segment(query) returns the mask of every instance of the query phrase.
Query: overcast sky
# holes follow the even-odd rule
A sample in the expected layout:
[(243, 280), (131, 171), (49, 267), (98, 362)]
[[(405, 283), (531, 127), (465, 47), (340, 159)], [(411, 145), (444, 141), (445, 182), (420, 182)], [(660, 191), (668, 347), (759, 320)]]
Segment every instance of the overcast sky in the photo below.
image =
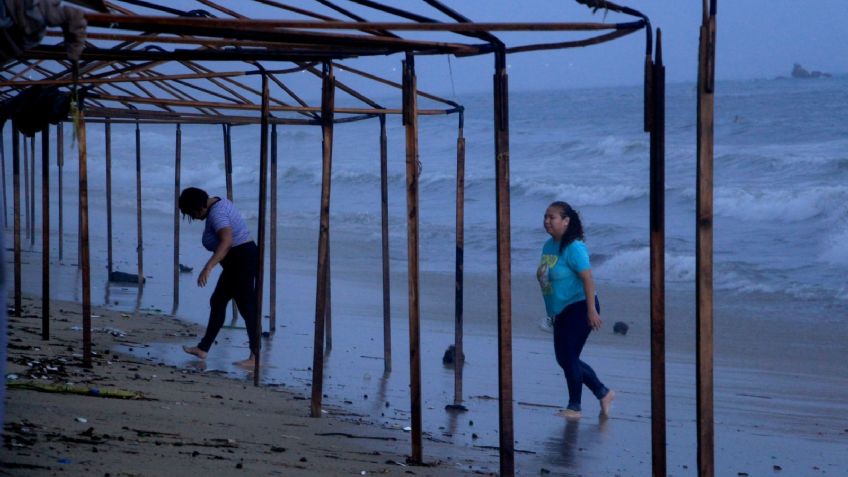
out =
[[(798, 62), (808, 69), (840, 74), (848, 71), (848, 0), (718, 0), (717, 55), (717, 79), (772, 78), (790, 73), (794, 62)], [(602, 45), (574, 49), (515, 54), (509, 56), (510, 91), (537, 90), (603, 85), (634, 85), (642, 82), (645, 36), (643, 31)], [(654, 27), (663, 30), (664, 58), (669, 82), (695, 81), (702, 0), (619, 0), (618, 3), (640, 10), (650, 18)], [(596, 13), (573, 0), (441, 0), (476, 22), (632, 22), (632, 17), (600, 11)], [(420, 57), (416, 60), (419, 89), (446, 95), (491, 90), (492, 55), (472, 58), (456, 58), (445, 56)], [(345, 62), (399, 82), (401, 54), (388, 57), (354, 59)], [(497, 33), (509, 46), (587, 38), (587, 33)], [(229, 5), (254, 18), (302, 18), (252, 1), (240, 0)], [(451, 21), (421, 0), (378, 0), (385, 4), (399, 7), (443, 21)], [(373, 21), (404, 21), (357, 5), (347, 0), (333, 0), (337, 4)], [(287, 4), (303, 7), (336, 18), (345, 17), (313, 0), (286, 0)], [(221, 17), (227, 16), (195, 0), (174, 0), (163, 4), (184, 9), (206, 9)], [(473, 42), (478, 41), (445, 33), (442, 38), (414, 32), (402, 32), (403, 36)], [(308, 88), (319, 92), (311, 80)], [(219, 65), (223, 70), (231, 65)]]
[[(721, 79), (772, 78), (790, 73), (793, 63), (798, 62), (808, 69), (836, 73), (848, 73), (848, 0), (718, 0), (717, 77)], [(640, 83), (645, 37), (641, 32), (606, 44), (576, 49), (509, 55), (511, 90), (539, 89)], [(694, 81), (697, 67), (697, 53), (701, 8), (701, 0), (629, 1), (623, 0), (618, 2), (640, 10), (650, 18), (654, 28), (662, 28), (665, 61), (668, 82)], [(626, 16), (596, 13), (572, 0), (466, 0), (459, 2), (446, 2), (475, 21), (606, 21), (610, 22), (629, 21)], [(489, 76), (492, 70), (492, 57), (481, 58), (450, 58), (419, 59), (418, 73), (422, 87), (442, 92), (488, 90), (490, 86)], [(500, 34), (510, 45), (585, 37), (585, 35), (551, 34)], [(419, 0), (406, 0), (395, 4), (431, 14)], [(375, 67), (390, 76), (391, 63), (375, 62)]]

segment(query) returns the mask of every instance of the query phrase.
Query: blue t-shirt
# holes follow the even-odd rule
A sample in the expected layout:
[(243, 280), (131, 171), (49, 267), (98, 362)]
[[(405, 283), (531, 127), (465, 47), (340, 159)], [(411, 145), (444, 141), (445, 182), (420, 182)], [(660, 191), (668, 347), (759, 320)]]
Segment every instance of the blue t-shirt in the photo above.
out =
[(584, 242), (575, 240), (565, 247), (560, 255), (559, 250), (559, 243), (550, 238), (544, 245), (537, 274), (540, 284), (548, 316), (554, 317), (560, 313), (566, 306), (586, 299), (582, 281), (577, 273), (591, 269), (588, 250)]
[(202, 238), (202, 244), (209, 251), (214, 252), (220, 243), (217, 233), (222, 229), (228, 227), (232, 228), (232, 247), (234, 247), (250, 241), (250, 234), (246, 224), (232, 202), (222, 198), (210, 207), (207, 214), (205, 227)]

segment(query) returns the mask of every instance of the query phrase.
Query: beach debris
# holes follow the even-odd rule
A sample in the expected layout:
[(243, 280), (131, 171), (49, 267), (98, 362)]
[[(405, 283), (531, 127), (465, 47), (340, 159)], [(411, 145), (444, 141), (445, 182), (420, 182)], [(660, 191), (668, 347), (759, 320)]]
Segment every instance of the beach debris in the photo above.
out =
[(179, 265), (179, 269), (180, 273), (190, 273), (193, 271), (193, 267), (188, 266), (180, 263)]
[[(109, 275), (109, 282), (130, 283), (138, 283), (138, 278), (139, 278), (137, 274), (132, 274), (124, 272), (116, 271), (112, 271)], [(141, 283), (145, 283), (147, 278), (142, 277)]]
[(365, 439), (378, 440), (393, 441), (397, 441), (397, 438), (393, 437), (375, 436), (366, 436), (356, 435), (348, 433), (336, 432), (328, 432), (324, 433), (316, 433), (315, 436), (339, 436), (354, 439)]
[(783, 468), (779, 465), (775, 464), (774, 466), (773, 464), (773, 470), (776, 471), (781, 471), (782, 469)]
[(545, 316), (539, 321), (539, 326), (542, 331), (553, 333), (554, 321), (553, 317)]
[(462, 412), (466, 412), (469, 410), (464, 405), (458, 404), (449, 404), (445, 406), (445, 410), (450, 411)]
[(75, 420), (77, 422), (83, 423), (87, 423), (88, 422), (86, 418), (82, 417), (76, 417)]
[[(456, 350), (455, 345), (450, 345), (446, 350), (443, 356), (443, 364), (447, 366), (454, 365), (456, 360)], [(463, 363), (465, 359), (464, 352), (462, 355)]]
[(613, 331), (615, 334), (626, 335), (629, 329), (629, 326), (625, 323), (621, 321), (619, 321), (615, 323), (613, 327)]
[[(52, 393), (71, 394), (83, 395), (106, 398), (142, 400), (140, 399), (146, 399), (142, 393), (117, 389), (102, 389), (91, 387), (75, 386), (67, 384), (39, 383), (30, 381), (17, 382), (7, 383), (7, 389), (21, 389)], [(88, 422), (81, 418), (77, 418), (77, 422)]]
[(270, 451), (273, 452), (279, 453), (286, 452), (287, 449), (284, 447), (271, 446)]
[(407, 432), (411, 432), (412, 429), (411, 426), (405, 426), (403, 429), (403, 431)]
[(550, 470), (543, 467), (544, 468), (540, 468), (540, 475), (547, 475), (551, 473), (551, 471)]

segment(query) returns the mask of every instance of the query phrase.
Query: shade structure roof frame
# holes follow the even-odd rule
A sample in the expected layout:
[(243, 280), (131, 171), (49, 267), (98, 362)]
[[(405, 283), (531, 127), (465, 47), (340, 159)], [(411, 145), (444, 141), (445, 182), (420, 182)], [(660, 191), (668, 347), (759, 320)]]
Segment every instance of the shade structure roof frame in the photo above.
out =
[[(36, 86), (69, 87), (86, 94), (85, 120), (110, 124), (114, 122), (235, 125), (261, 123), (262, 129), (259, 230), (261, 266), (264, 246), (264, 210), (269, 124), (320, 125), (324, 134), (324, 177), (329, 177), (328, 159), (332, 156), (332, 124), (379, 117), (384, 128), (386, 114), (402, 114), (407, 138), (407, 208), (410, 257), (412, 270), (417, 270), (417, 120), (420, 115), (460, 114), (458, 149), (464, 150), (461, 104), (417, 90), (413, 58), (422, 55), (453, 55), (458, 57), (495, 54), (495, 134), (497, 199), (500, 403), (501, 475), (514, 475), (512, 417), (510, 276), (509, 267), (509, 133), (506, 54), (579, 47), (610, 41), (645, 29), (646, 36), (646, 132), (659, 131), (653, 120), (653, 71), (651, 27), (647, 17), (634, 10), (602, 0), (577, 0), (584, 4), (611, 9), (636, 20), (616, 23), (475, 23), (436, 0), (423, 0), (450, 21), (441, 21), (369, 0), (348, 0), (363, 10), (396, 16), (406, 21), (371, 21), (328, 0), (315, 1), (352, 21), (289, 6), (278, 0), (253, 0), (257, 3), (311, 19), (257, 20), (211, 0), (197, 0), (228, 18), (216, 18), (212, 12), (185, 11), (140, 0), (117, 0), (106, 3), (80, 0), (76, 3), (103, 11), (87, 14), (89, 39), (78, 64), (67, 61), (62, 42), (48, 43), (28, 50), (0, 71), (0, 99), (10, 99), (24, 89)], [(350, 66), (340, 61), (361, 57), (398, 54), (405, 54), (401, 84)], [(380, 85), (403, 91), (402, 107), (385, 107), (334, 77), (336, 71)], [(537, 32), (581, 32), (586, 38), (508, 46), (493, 33), (512, 31)], [(287, 80), (294, 74), (304, 73), (322, 83), (321, 105), (310, 105)], [(413, 390), (413, 462), (421, 462), (420, 389), (416, 423), (416, 396)], [(397, 32), (458, 35), (463, 38), (451, 41), (401, 37)], [(325, 244), (323, 209), (329, 209), (329, 185), (322, 185), (322, 240)], [(327, 251), (319, 248), (319, 277), (328, 275)], [(335, 91), (342, 91), (358, 103), (354, 107), (335, 102)], [(317, 326), (323, 327), (323, 316), (316, 316), (316, 351), (321, 345)], [(434, 102), (441, 107), (418, 108), (418, 98)], [(410, 302), (417, 294), (417, 282), (410, 278)], [(410, 330), (419, 314), (410, 307)], [(80, 172), (84, 171), (84, 146), (80, 153)], [(234, 68), (228, 63), (248, 64), (250, 68)], [(157, 16), (145, 14), (137, 9), (157, 11)], [(313, 383), (313, 416), (315, 412), (314, 392), (321, 390)], [(260, 77), (261, 89), (250, 81)], [(261, 277), (258, 302), (261, 316)], [(312, 370), (323, 369), (321, 361)]]

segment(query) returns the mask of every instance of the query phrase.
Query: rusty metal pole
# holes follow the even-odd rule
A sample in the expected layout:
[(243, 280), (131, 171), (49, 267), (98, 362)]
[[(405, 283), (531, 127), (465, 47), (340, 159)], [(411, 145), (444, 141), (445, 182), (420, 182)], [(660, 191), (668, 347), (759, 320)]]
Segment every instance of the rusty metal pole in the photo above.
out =
[[(262, 84), (260, 134), (260, 167), (258, 213), (258, 261), (256, 285), (257, 302), (254, 332), (255, 343), (259, 343), (261, 339), (261, 332), (264, 284), (264, 269), (267, 196), (268, 156), (268, 136), (270, 109), (269, 104), (269, 82), (267, 74), (262, 73)], [(251, 350), (254, 355), (254, 385), (259, 386), (260, 355), (259, 350)]]
[(418, 137), (417, 89), (413, 55), (407, 52), (403, 66), (403, 113), (406, 141), (407, 231), (408, 268), (409, 326), (411, 433), (412, 447), (411, 462), (418, 464), (423, 463), (422, 433), (421, 370), (420, 347), (420, 295), (419, 272), (419, 160)]
[(175, 139), (175, 158), (174, 181), (174, 224), (173, 271), (173, 314), (175, 314), (179, 304), (179, 277), (180, 231), (180, 224), (179, 220), (180, 216), (179, 203), (181, 175), (181, 126), (178, 122), (176, 126)]
[(325, 310), (327, 302), (326, 291), (328, 283), (329, 229), (330, 225), (329, 221), (331, 182), (333, 136), (333, 125), (335, 90), (335, 82), (332, 65), (326, 61), (323, 65), (322, 78), (322, 108), (321, 117), (323, 138), (322, 145), (322, 180), (316, 288), (316, 303), (314, 327), (313, 361), (311, 407), (310, 416), (316, 418), (321, 416), (323, 383)]
[(3, 127), (0, 125), (0, 171), (2, 171), (2, 188), (3, 226), (4, 229), (8, 228), (7, 198), (6, 171), (6, 165), (5, 144)]
[(650, 100), (652, 104), (651, 112), (650, 151), (650, 222), (651, 332), (651, 384), (652, 460), (653, 477), (667, 476), (666, 435), (666, 383), (665, 360), (665, 196), (665, 70), (662, 57), (661, 32), (658, 28), (656, 39), (656, 54), (652, 67)]
[(49, 196), (49, 150), (50, 142), (49, 125), (41, 132), (42, 143), (41, 147), (42, 157), (42, 241), (42, 340), (50, 340), (50, 219)]
[(30, 203), (29, 170), (29, 154), (27, 146), (26, 136), (24, 136), (22, 149), (23, 151), (24, 179), (24, 197), (25, 219), (25, 231), (26, 237), (28, 240), (30, 233), (30, 224), (31, 220), (30, 213)]
[(139, 123), (136, 121), (135, 138), (135, 147), (136, 185), (137, 239), (137, 265), (139, 293), (140, 295), (144, 280), (143, 271), (143, 237), (142, 214), (142, 201), (141, 178), (141, 136)]
[(514, 475), (514, 445), (513, 412), (511, 285), (509, 164), (508, 78), (507, 74), (506, 55), (503, 45), (498, 45), (495, 54), (494, 99), (495, 150), (497, 227), (497, 268), (498, 272), (497, 285), (498, 291), (499, 401), (500, 453), (500, 475), (507, 477)]
[(110, 281), (113, 270), (113, 247), (112, 210), (112, 192), (111, 188), (112, 182), (111, 176), (112, 168), (111, 128), (111, 119), (107, 118), (104, 124), (105, 146), (105, 172), (107, 231), (107, 267)]
[(79, 164), (79, 192), (80, 242), (80, 267), (82, 271), (82, 307), (83, 329), (83, 362), (85, 367), (92, 367), (91, 318), (91, 303), (90, 292), (91, 288), (90, 265), (88, 210), (87, 161), (86, 127), (83, 110), (79, 110), (77, 132), (78, 136)]
[(30, 202), (30, 215), (31, 219), (30, 224), (30, 246), (34, 248), (35, 238), (35, 225), (36, 221), (35, 208), (36, 201), (35, 178), (36, 173), (35, 168), (36, 163), (35, 154), (35, 134), (30, 139), (30, 195), (31, 193)]
[(231, 125), (227, 124), (222, 124), (224, 143), (225, 174), (227, 199), (233, 202), (232, 164), (231, 145)]
[(20, 181), (20, 164), (21, 160), (20, 147), (20, 136), (17, 129), (13, 127), (11, 131), (12, 140), (13, 162), (13, 201), (14, 241), (14, 316), (20, 317), (22, 313), (21, 281), (22, 267), (21, 234), (21, 203), (20, 196), (21, 190)]
[(388, 201), (388, 181), (387, 160), (388, 162), (386, 119), (386, 114), (380, 114), (380, 160), (381, 182), (381, 226), (382, 248), (382, 274), (383, 296), (383, 317), (384, 365), (384, 372), (390, 372), (392, 368), (391, 343), (391, 318), (390, 295), (390, 263), (389, 240)]
[(59, 261), (63, 262), (63, 244), (64, 240), (63, 233), (63, 217), (64, 213), (63, 202), (63, 177), (64, 155), (64, 131), (63, 124), (61, 121), (57, 126), (57, 137), (56, 141), (58, 177), (58, 247)]
[(698, 444), (697, 456), (699, 477), (712, 477), (714, 473), (714, 414), (713, 337), (714, 333), (713, 320), (713, 201), (714, 177), (713, 173), (715, 40), (716, 36), (716, 0), (711, 0), (708, 13), (707, 0), (704, 0), (699, 53), (697, 125), (697, 177), (696, 266), (696, 331), (697, 353), (696, 359), (697, 377), (696, 381), (697, 395), (696, 399)]
[(464, 112), (460, 110), (457, 141), (456, 186), (456, 234), (455, 257), (455, 333), (454, 404), (459, 405), (463, 400), (463, 376), (464, 362), (463, 339), (464, 257), (464, 204), (465, 182), (465, 149), (464, 126)]
[[(233, 201), (232, 162), (231, 133), (231, 124), (222, 124), (224, 144), (224, 151), (225, 173), (227, 199), (231, 202)], [(231, 305), (232, 315), (231, 326), (236, 326), (238, 321), (238, 312), (236, 304), (234, 300)]]
[(271, 186), (270, 197), (270, 244), (269, 267), (269, 333), (274, 335), (276, 328), (276, 296), (277, 253), (277, 229), (278, 199), (277, 192), (278, 182), (277, 178), (278, 172), (278, 149), (277, 126), (275, 124), (271, 126), (271, 175), (270, 182)]

